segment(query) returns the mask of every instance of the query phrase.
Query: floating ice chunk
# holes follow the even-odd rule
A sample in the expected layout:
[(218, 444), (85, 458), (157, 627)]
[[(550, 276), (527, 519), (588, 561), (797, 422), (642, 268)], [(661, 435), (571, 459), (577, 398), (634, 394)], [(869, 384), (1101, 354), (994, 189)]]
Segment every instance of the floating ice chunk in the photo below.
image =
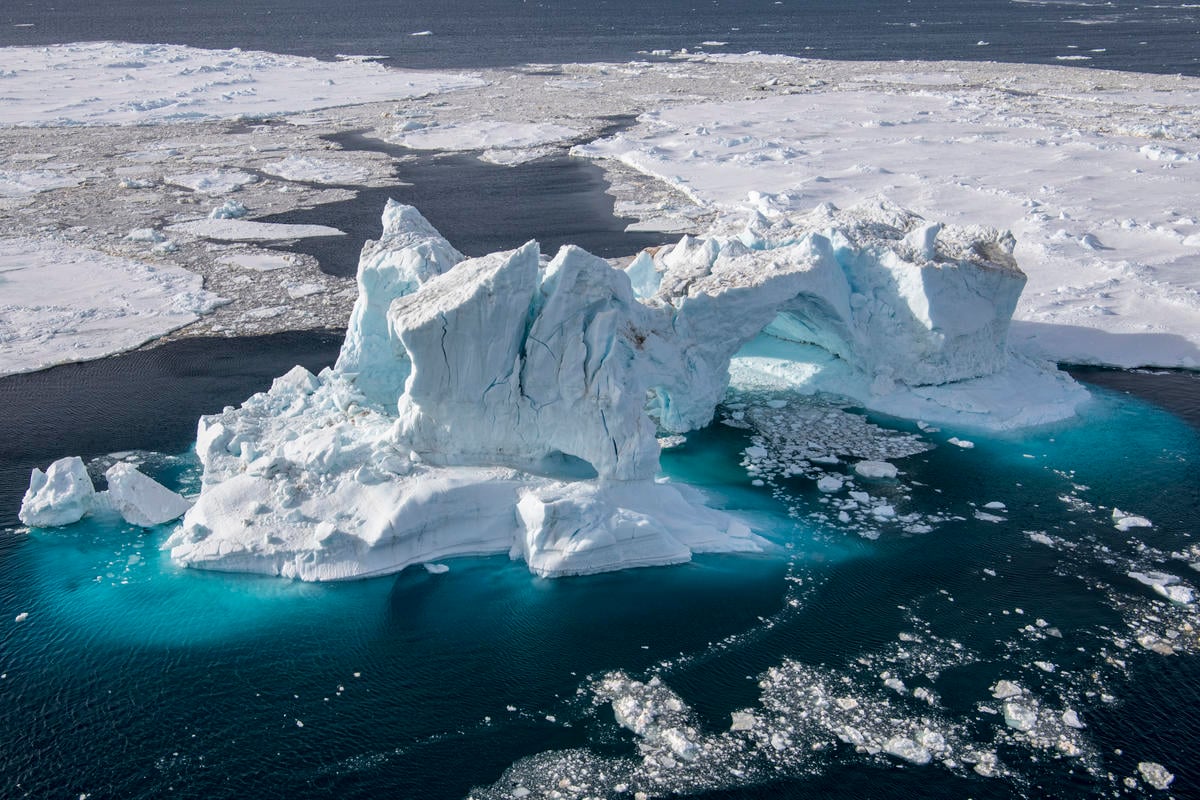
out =
[(983, 507), (987, 509), (996, 510), (1006, 510), (1006, 505), (1002, 502), (997, 501), (993, 501), (985, 504)]
[(291, 181), (338, 185), (353, 184), (361, 184), (369, 178), (369, 171), (365, 168), (355, 164), (295, 155), (291, 155), (280, 161), (268, 163), (262, 167), (263, 172)]
[(997, 682), (992, 688), (992, 696), (997, 699), (1007, 699), (1022, 695), (1025, 691), (1017, 684), (1005, 679)]
[(145, 527), (159, 525), (182, 516), (191, 506), (191, 502), (145, 475), (129, 464), (121, 462), (113, 465), (105, 473), (109, 485), (108, 499), (112, 507), (130, 524)]
[(1082, 729), (1086, 726), (1080, 719), (1077, 712), (1072, 709), (1067, 709), (1062, 713), (1061, 718), (1064, 724), (1071, 728)]
[(844, 484), (843, 480), (840, 476), (832, 475), (826, 475), (817, 480), (817, 486), (820, 491), (828, 493), (835, 493), (841, 490)]
[(1128, 513), (1114, 507), (1112, 511), (1112, 517), (1115, 527), (1123, 532), (1138, 527), (1154, 527), (1148, 519), (1144, 517)]
[(1033, 699), (1022, 701), (1013, 699), (1006, 701), (1003, 705), (1003, 711), (1005, 722), (1009, 727), (1022, 732), (1030, 732), (1037, 723), (1037, 702)]
[(32, 470), (29, 486), (23, 498), (19, 515), (21, 522), (32, 527), (54, 527), (68, 525), (78, 521), (92, 509), (95, 495), (94, 487), (83, 462), (79, 457), (66, 457), (53, 462), (44, 473), (36, 468)]
[(956, 437), (952, 437), (947, 440), (949, 444), (965, 449), (971, 449), (975, 447), (974, 442)]
[(748, 731), (753, 730), (757, 722), (756, 716), (751, 711), (736, 711), (731, 713), (732, 723), (731, 721), (730, 731)]
[(155, 244), (166, 241), (166, 237), (162, 232), (152, 228), (137, 228), (129, 231), (124, 238), (128, 241), (134, 242)]
[(207, 171), (169, 176), (165, 179), (167, 183), (187, 188), (198, 194), (213, 195), (227, 194), (238, 190), (243, 186), (256, 182), (258, 178), (252, 174), (239, 170), (226, 170), (216, 169)]
[(930, 763), (932, 759), (932, 755), (928, 749), (918, 744), (908, 737), (896, 736), (887, 740), (883, 745), (884, 752), (914, 764), (923, 765)]
[(898, 471), (896, 466), (888, 462), (867, 460), (857, 462), (854, 466), (855, 472), (859, 475), (865, 478), (876, 479), (892, 479), (897, 477)]
[(222, 205), (215, 208), (209, 213), (209, 219), (219, 220), (222, 219), (239, 219), (245, 217), (248, 212), (246, 207), (241, 202), (231, 199), (224, 202)]
[(450, 567), (444, 564), (436, 563), (424, 563), (424, 567), (429, 574), (443, 574), (450, 571)]
[(1139, 762), (1137, 768), (1144, 780), (1154, 788), (1158, 790), (1166, 790), (1174, 780), (1175, 776), (1171, 773), (1162, 765), (1156, 762)]
[(29, 617), (28, 612), (22, 612), (17, 614), (13, 622), (20, 623), (26, 621)]
[(1185, 605), (1194, 602), (1194, 591), (1186, 585), (1178, 585), (1182, 582), (1176, 575), (1154, 571), (1143, 572), (1131, 571), (1128, 576), (1147, 586), (1153, 588), (1155, 592), (1173, 602)]
[(977, 520), (994, 523), (998, 523), (1006, 521), (1006, 518), (1000, 516), (977, 510), (974, 512), (974, 516)]

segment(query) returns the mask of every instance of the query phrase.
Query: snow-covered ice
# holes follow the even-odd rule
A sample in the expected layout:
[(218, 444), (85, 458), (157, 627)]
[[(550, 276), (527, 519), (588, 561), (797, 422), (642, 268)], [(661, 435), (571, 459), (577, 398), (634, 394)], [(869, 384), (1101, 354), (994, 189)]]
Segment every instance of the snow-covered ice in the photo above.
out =
[(55, 527), (74, 523), (90, 512), (95, 501), (95, 490), (83, 461), (77, 457), (66, 457), (53, 462), (45, 472), (35, 468), (32, 472), (29, 487), (23, 498), (19, 514), (20, 521), (31, 527)]
[(191, 505), (188, 500), (145, 475), (128, 463), (118, 462), (106, 471), (105, 476), (108, 482), (107, 499), (112, 508), (119, 513), (126, 522), (143, 527), (150, 527), (168, 522), (182, 516)]
[(67, 362), (87, 360), (131, 349), (187, 324), (226, 301), (203, 288), (200, 276), (175, 266), (157, 265), (111, 256), (98, 251), (65, 244), (52, 239), (0, 239), (0, 340), (5, 352), (0, 364), (0, 374), (28, 372)]
[(266, 173), (289, 180), (322, 184), (361, 184), (366, 182), (369, 176), (369, 171), (363, 167), (353, 163), (303, 156), (291, 155), (281, 161), (268, 163), (261, 168)]
[(220, 241), (243, 242), (268, 241), (284, 241), (304, 238), (346, 235), (343, 231), (325, 225), (306, 224), (268, 223), (242, 219), (218, 219), (206, 218), (185, 222), (176, 223), (168, 226), (168, 230), (187, 235)]

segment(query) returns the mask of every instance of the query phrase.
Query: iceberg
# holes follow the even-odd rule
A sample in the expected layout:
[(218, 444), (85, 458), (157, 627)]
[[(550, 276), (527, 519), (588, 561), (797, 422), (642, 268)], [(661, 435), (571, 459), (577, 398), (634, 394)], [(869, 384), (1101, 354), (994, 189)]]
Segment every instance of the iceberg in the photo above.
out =
[(177, 519), (185, 513), (191, 504), (188, 500), (145, 475), (128, 463), (116, 463), (105, 472), (108, 483), (107, 502), (128, 523), (142, 527), (152, 527)]
[(114, 510), (128, 523), (142, 527), (151, 527), (178, 519), (191, 507), (190, 501), (142, 473), (130, 464), (118, 462), (105, 471), (109, 490), (97, 493), (82, 459), (76, 456), (60, 459), (51, 464), (44, 473), (36, 468), (32, 471), (30, 483), (22, 502), (19, 517), (23, 523), (32, 527), (59, 527), (73, 524), (89, 513)]
[(30, 484), (23, 498), (19, 514), (21, 522), (31, 527), (56, 527), (75, 523), (92, 510), (95, 499), (95, 490), (83, 461), (78, 457), (67, 457), (55, 461), (44, 472), (36, 468), (32, 470)]
[(684, 562), (696, 553), (760, 551), (766, 543), (734, 515), (708, 507), (699, 491), (659, 478), (659, 435), (684, 433), (710, 423), (730, 381), (730, 362), (742, 346), (759, 336), (824, 348), (874, 386), (941, 385), (998, 373), (1008, 361), (1004, 334), (1025, 278), (1012, 259), (1012, 236), (999, 231), (936, 226), (884, 203), (842, 212), (826, 205), (807, 215), (754, 216), (743, 228), (732, 224), (638, 257), (635, 278), (573, 245), (546, 260), (534, 241), (514, 250), (466, 260), (412, 207), (389, 202), (383, 214), (383, 237), (364, 246), (358, 269), (359, 293), (337, 364), (317, 375), (297, 367), (239, 406), (199, 420), (196, 448), (204, 470), (201, 495), (166, 544), (176, 562), (198, 568), (257, 572), (305, 580), (337, 580), (387, 573), (456, 556), (507, 553), (539, 576), (551, 577)]

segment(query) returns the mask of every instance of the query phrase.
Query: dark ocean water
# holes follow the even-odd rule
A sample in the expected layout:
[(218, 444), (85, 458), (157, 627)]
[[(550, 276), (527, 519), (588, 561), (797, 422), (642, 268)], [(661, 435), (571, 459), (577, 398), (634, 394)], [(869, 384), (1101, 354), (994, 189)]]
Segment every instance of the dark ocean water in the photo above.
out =
[[(925, 535), (886, 534), (874, 541), (795, 517), (737, 466), (748, 435), (718, 424), (663, 457), (666, 474), (706, 488), (717, 504), (748, 514), (777, 546), (762, 557), (701, 557), (689, 565), (553, 581), (539, 580), (505, 557), (453, 560), (444, 576), (413, 568), (393, 577), (321, 586), (176, 569), (157, 548), (170, 528), (143, 531), (103, 518), (52, 531), (0, 534), (0, 797), (187, 798), (454, 798), (492, 784), (513, 764), (575, 748), (619, 764), (639, 764), (634, 737), (616, 724), (607, 705), (592, 705), (591, 681), (614, 668), (642, 678), (656, 675), (679, 694), (709, 733), (725, 730), (732, 710), (758, 705), (757, 677), (789, 660), (825, 671), (863, 702), (887, 703), (898, 720), (936, 712), (881, 685), (881, 668), (938, 692), (938, 714), (960, 726), (972, 742), (996, 749), (1010, 774), (996, 779), (934, 764), (918, 767), (840, 745), (793, 764), (768, 781), (724, 776), (699, 797), (1123, 797), (1120, 783), (1142, 761), (1160, 761), (1175, 774), (1174, 797), (1200, 795), (1200, 658), (1154, 654), (1129, 641), (1147, 615), (1195, 612), (1156, 606), (1157, 595), (1125, 574), (1148, 550), (1187, 583), (1192, 572), (1165, 554), (1193, 545), (1200, 523), (1200, 488), (1192, 466), (1200, 459), (1200, 427), (1132, 395), (1102, 389), (1082, 420), (1004, 438), (948, 430), (928, 436), (937, 448), (899, 462), (912, 489), (911, 507), (936, 507), (961, 515)], [(261, 341), (193, 342), (0, 381), (6, 407), (24, 409), (3, 434), (25, 432), (20, 452), (41, 463), (72, 449), (89, 455), (137, 445), (184, 450), (194, 415), (266, 384), (297, 359), (315, 368), (333, 357), (331, 336), (292, 334)], [(1005, 723), (986, 711), (992, 684), (1003, 677), (1033, 688), (1047, 708), (1075, 707), (1084, 723), (1085, 756), (1071, 759), (1003, 738)], [(1196, 378), (1087, 372), (1085, 376), (1196, 404)], [(146, 454), (144, 468), (171, 486), (196, 487), (192, 457)], [(1148, 514), (1156, 526), (1119, 534), (1107, 516), (1110, 505)], [(993, 499), (1007, 504), (1003, 523), (976, 520), (971, 510)], [(788, 483), (789, 501), (814, 506), (820, 498), (809, 481)], [(67, 390), (58, 406), (65, 420), (32, 410), (52, 389)], [(1030, 540), (1028, 531), (1042, 531), (1075, 545), (1056, 549)], [(111, 413), (106, 420), (80, 392), (79, 370), (88, 370), (88, 394)], [(1063, 638), (1029, 634), (1024, 628), (1044, 618)], [(944, 444), (953, 432), (975, 440), (973, 451)], [(879, 424), (913, 431), (909, 422), (877, 418)], [(596, 796), (631, 797), (610, 787)], [(1068, 495), (1101, 508), (1065, 503)]]
[(750, 50), (835, 59), (956, 59), (1055, 64), (1060, 56), (1086, 56), (1092, 60), (1068, 62), (1095, 67), (1166, 73), (1200, 74), (1200, 7), (1186, 2), (1141, 3), (1130, 0), (848, 0), (837, 2), (813, 0), (659, 0), (645, 4), (628, 0), (362, 0), (332, 8), (321, 0), (108, 0), (99, 3), (86, 0), (8, 0), (0, 9), (0, 45), (34, 45), (85, 40), (116, 40), (175, 43), (214, 48), (238, 47), (331, 58), (339, 54), (387, 55), (393, 65), (416, 68), (465, 68), (543, 62), (628, 60), (655, 49), (701, 48), (703, 42), (726, 42), (704, 47), (711, 51), (742, 52)]

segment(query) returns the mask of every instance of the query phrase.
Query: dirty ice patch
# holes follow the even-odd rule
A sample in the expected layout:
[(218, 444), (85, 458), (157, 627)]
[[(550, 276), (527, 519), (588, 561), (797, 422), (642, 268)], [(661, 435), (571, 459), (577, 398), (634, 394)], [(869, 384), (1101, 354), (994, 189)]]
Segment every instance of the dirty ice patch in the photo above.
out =
[(0, 364), (0, 375), (33, 371), (58, 364), (93, 359), (134, 348), (190, 323), (227, 301), (203, 289), (201, 276), (176, 266), (151, 265), (45, 239), (14, 238), (0, 240), (0, 342), (5, 354)]
[(377, 63), (358, 61), (327, 62), (311, 58), (237, 49), (211, 50), (175, 45), (90, 42), (47, 46), (0, 48), (0, 74), (3, 86), (0, 104), (0, 125), (112, 125), (272, 116), (356, 104), (413, 98), (483, 84), (478, 78), (447, 73), (388, 69)]

